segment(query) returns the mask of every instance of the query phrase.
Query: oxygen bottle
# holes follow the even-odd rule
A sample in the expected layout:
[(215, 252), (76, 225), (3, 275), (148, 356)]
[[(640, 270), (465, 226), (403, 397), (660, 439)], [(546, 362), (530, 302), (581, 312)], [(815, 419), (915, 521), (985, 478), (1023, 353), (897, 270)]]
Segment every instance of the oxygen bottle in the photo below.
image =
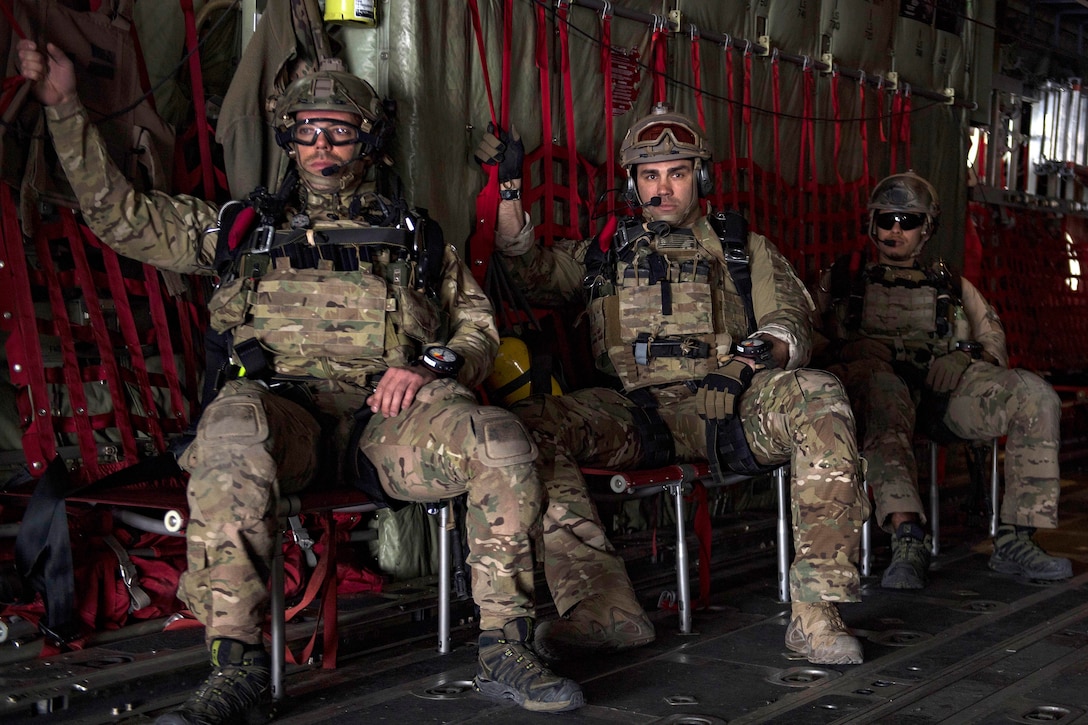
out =
[(377, 25), (377, 0), (326, 0), (324, 18), (326, 22), (345, 24), (358, 23), (369, 26)]

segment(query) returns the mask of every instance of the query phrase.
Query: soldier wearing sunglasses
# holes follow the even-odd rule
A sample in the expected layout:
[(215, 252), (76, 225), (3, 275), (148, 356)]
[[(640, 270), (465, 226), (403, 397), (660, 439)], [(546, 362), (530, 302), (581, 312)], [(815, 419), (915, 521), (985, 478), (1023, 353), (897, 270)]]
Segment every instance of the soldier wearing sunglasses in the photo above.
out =
[(921, 589), (925, 586), (932, 545), (918, 488), (912, 440), (916, 429), (936, 441), (981, 440), (1008, 435), (1005, 456), (1006, 487), (990, 567), (997, 572), (1046, 581), (1071, 577), (1070, 560), (1050, 556), (1032, 540), (1036, 527), (1056, 528), (1059, 487), (1058, 457), (1060, 402), (1050, 385), (1026, 370), (1009, 369), (1004, 332), (996, 312), (970, 282), (950, 273), (942, 262), (922, 262), (923, 247), (936, 231), (940, 212), (936, 191), (926, 179), (911, 172), (889, 176), (874, 187), (869, 204), (869, 230), (876, 261), (859, 252), (840, 259), (822, 278), (817, 297), (829, 343), (819, 356), (845, 384), (857, 419), (862, 452), (868, 462), (867, 478), (874, 491), (877, 522), (892, 535), (892, 561), (882, 577), (882, 587), (896, 589)]

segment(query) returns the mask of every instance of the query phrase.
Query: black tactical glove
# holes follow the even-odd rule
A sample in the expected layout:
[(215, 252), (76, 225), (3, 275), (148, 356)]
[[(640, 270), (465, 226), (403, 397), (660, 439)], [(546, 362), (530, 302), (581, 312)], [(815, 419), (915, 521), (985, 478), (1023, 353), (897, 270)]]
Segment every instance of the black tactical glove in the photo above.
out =
[(522, 178), (523, 174), (524, 152), (524, 146), (515, 127), (512, 124), (509, 131), (497, 130), (493, 123), (489, 123), (487, 130), (475, 152), (475, 160), (482, 165), (498, 165), (498, 181), (502, 183)]
[(717, 370), (707, 374), (701, 382), (695, 399), (697, 413), (704, 419), (724, 421), (736, 415), (740, 395), (748, 388), (755, 371), (743, 361), (734, 358)]
[(964, 372), (973, 361), (972, 357), (966, 352), (957, 350), (937, 358), (931, 363), (925, 383), (933, 392), (941, 394), (951, 392), (958, 384)]

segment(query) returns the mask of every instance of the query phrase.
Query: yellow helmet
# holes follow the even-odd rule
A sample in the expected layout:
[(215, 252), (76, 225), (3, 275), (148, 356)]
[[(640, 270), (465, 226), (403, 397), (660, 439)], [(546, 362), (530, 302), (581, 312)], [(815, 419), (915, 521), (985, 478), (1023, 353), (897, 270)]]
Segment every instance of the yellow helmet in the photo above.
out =
[[(486, 381), (488, 393), (492, 402), (510, 405), (529, 396), (531, 392), (531, 355), (525, 342), (516, 337), (505, 336), (501, 338), (499, 350), (495, 359), (492, 371)], [(551, 395), (562, 395), (562, 390), (556, 379), (551, 377)]]

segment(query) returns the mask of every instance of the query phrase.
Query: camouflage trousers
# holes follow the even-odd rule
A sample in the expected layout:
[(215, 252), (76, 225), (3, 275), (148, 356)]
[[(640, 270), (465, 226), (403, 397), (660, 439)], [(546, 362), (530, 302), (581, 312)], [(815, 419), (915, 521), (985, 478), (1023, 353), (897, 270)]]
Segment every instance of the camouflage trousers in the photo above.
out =
[[(789, 462), (792, 468), (791, 493), (795, 558), (790, 569), (790, 592), (795, 601), (857, 601), (861, 592), (857, 567), (861, 527), (870, 510), (862, 493), (853, 417), (840, 383), (828, 374), (810, 370), (759, 372), (741, 399), (740, 412), (746, 437), (758, 462), (768, 465)], [(596, 387), (557, 397), (537, 396), (514, 407), (537, 439), (542, 469), (549, 488), (559, 488), (568, 499), (589, 499), (579, 465), (621, 469), (638, 467), (645, 457), (631, 401), (618, 392)], [(678, 460), (690, 462), (707, 460), (705, 423), (695, 411), (694, 394), (684, 383), (653, 390), (659, 405), (658, 411), (673, 436)]]
[[(316, 479), (331, 449), (337, 463), (348, 439), (354, 410), (362, 406), (368, 392), (352, 386), (320, 381), (308, 386), (315, 405), (310, 409), (286, 399), (259, 382), (241, 380), (229, 382), (201, 416), (196, 438), (180, 462), (191, 475), (187, 494), (191, 514), (187, 530), (188, 569), (182, 576), (178, 593), (206, 628), (206, 639), (227, 637), (258, 644), (268, 601), (268, 581), (277, 529), (279, 496), (303, 489)], [(384, 489), (393, 497), (414, 501), (435, 501), (468, 492), (467, 538), (474, 596), (481, 609), (481, 626), (494, 629), (517, 617), (533, 615), (533, 540), (538, 536), (544, 494), (535, 470), (536, 448), (518, 418), (503, 410), (479, 405), (469, 390), (452, 381), (437, 381), (421, 389), (411, 407), (393, 419), (375, 415), (366, 426), (360, 447), (376, 466)], [(338, 476), (338, 465), (323, 466), (320, 475)], [(327, 418), (325, 441), (314, 408)]]
[[(1060, 481), (1058, 463), (1060, 400), (1051, 387), (1037, 375), (1023, 370), (1004, 368), (978, 361), (968, 367), (951, 395), (943, 422), (954, 435), (970, 441), (1007, 436), (1005, 451), (1005, 492), (999, 516), (1004, 523), (1045, 528), (1056, 528)], [(843, 379), (856, 414), (861, 435), (861, 447), (868, 464), (868, 481), (874, 493), (878, 522), (889, 532), (891, 513), (916, 513), (924, 523), (926, 516), (918, 490), (913, 441), (916, 419), (916, 404), (906, 383), (883, 361), (861, 360), (829, 368)]]

